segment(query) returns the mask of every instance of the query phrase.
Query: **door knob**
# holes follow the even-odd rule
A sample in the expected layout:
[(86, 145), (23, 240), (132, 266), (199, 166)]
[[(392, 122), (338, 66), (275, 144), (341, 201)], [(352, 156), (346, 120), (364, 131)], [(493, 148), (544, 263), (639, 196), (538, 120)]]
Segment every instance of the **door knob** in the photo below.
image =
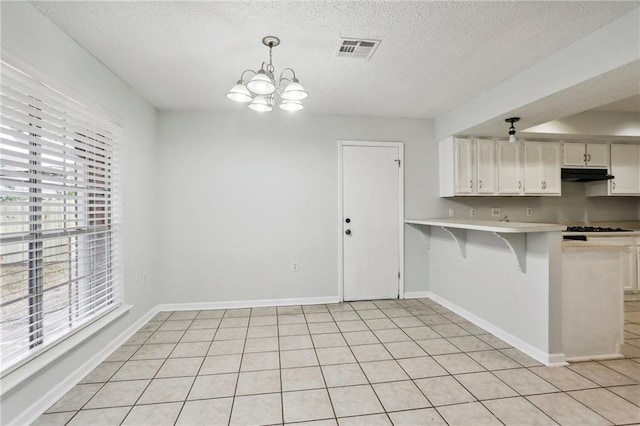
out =
[(346, 223), (350, 223), (351, 221), (351, 219), (350, 218), (346, 218), (345, 221)]
[(351, 234), (351, 230), (350, 229), (346, 229), (345, 232), (346, 235), (350, 235)]

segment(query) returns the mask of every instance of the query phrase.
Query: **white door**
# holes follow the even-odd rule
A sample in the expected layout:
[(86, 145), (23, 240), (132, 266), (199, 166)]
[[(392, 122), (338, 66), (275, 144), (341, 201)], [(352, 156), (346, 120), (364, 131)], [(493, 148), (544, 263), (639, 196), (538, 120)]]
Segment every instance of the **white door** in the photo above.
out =
[(395, 298), (399, 296), (402, 210), (401, 197), (402, 171), (400, 146), (350, 145), (342, 145), (342, 221), (341, 226), (343, 253), (343, 297), (345, 301), (387, 298)]

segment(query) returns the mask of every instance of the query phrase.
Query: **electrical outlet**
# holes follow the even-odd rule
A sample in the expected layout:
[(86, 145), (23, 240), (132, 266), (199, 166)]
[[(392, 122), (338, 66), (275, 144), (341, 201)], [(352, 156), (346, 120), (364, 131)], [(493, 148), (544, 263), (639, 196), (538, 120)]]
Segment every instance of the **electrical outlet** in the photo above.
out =
[(527, 217), (531, 217), (533, 214), (533, 209), (531, 208), (526, 208), (526, 215)]
[(492, 217), (500, 217), (501, 213), (501, 209), (499, 208), (493, 208), (492, 207), (491, 212)]
[(292, 263), (291, 261), (291, 271), (294, 272), (299, 272), (299, 263), (297, 261), (293, 261)]
[(455, 215), (455, 208), (449, 208), (449, 217), (454, 217)]
[(470, 211), (470, 217), (475, 218), (477, 216), (477, 212), (476, 208), (471, 208)]

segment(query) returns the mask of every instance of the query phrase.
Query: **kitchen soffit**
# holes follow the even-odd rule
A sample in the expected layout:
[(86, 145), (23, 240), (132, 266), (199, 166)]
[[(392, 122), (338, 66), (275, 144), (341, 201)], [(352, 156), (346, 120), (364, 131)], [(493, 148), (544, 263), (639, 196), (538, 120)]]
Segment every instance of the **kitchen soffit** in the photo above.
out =
[[(37, 9), (85, 48), (159, 109), (239, 109), (224, 98), (229, 82), (237, 80), (237, 70), (258, 66), (254, 61), (264, 55), (259, 42), (267, 33), (277, 35), (284, 41), (278, 51), (277, 64), (291, 66), (305, 78), (305, 86), (313, 95), (307, 106), (308, 112), (319, 113), (430, 118), (459, 106), (638, 6), (636, 2), (448, 2), (310, 1), (306, 2), (222, 1), (201, 2), (173, 1), (169, 2), (31, 2)], [(341, 37), (370, 38), (383, 40), (371, 60), (355, 61), (335, 56), (335, 47)]]

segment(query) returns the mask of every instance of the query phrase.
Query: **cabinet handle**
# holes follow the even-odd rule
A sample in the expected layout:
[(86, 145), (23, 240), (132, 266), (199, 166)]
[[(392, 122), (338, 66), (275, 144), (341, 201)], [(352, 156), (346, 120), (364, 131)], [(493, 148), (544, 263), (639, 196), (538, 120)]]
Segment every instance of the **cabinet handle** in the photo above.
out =
[(518, 183), (518, 189), (521, 189), (522, 188), (522, 184), (520, 180)]
[(591, 160), (591, 156), (589, 153), (587, 156), (587, 162), (590, 162)]
[(616, 185), (615, 186), (615, 181), (612, 180), (612, 190), (615, 189)]
[(473, 181), (472, 180), (468, 181), (470, 182), (470, 184), (469, 188), (473, 188)]
[(479, 188), (482, 188), (482, 180), (479, 180)]
[(586, 162), (587, 162), (587, 155), (585, 154), (583, 154), (583, 161)]

